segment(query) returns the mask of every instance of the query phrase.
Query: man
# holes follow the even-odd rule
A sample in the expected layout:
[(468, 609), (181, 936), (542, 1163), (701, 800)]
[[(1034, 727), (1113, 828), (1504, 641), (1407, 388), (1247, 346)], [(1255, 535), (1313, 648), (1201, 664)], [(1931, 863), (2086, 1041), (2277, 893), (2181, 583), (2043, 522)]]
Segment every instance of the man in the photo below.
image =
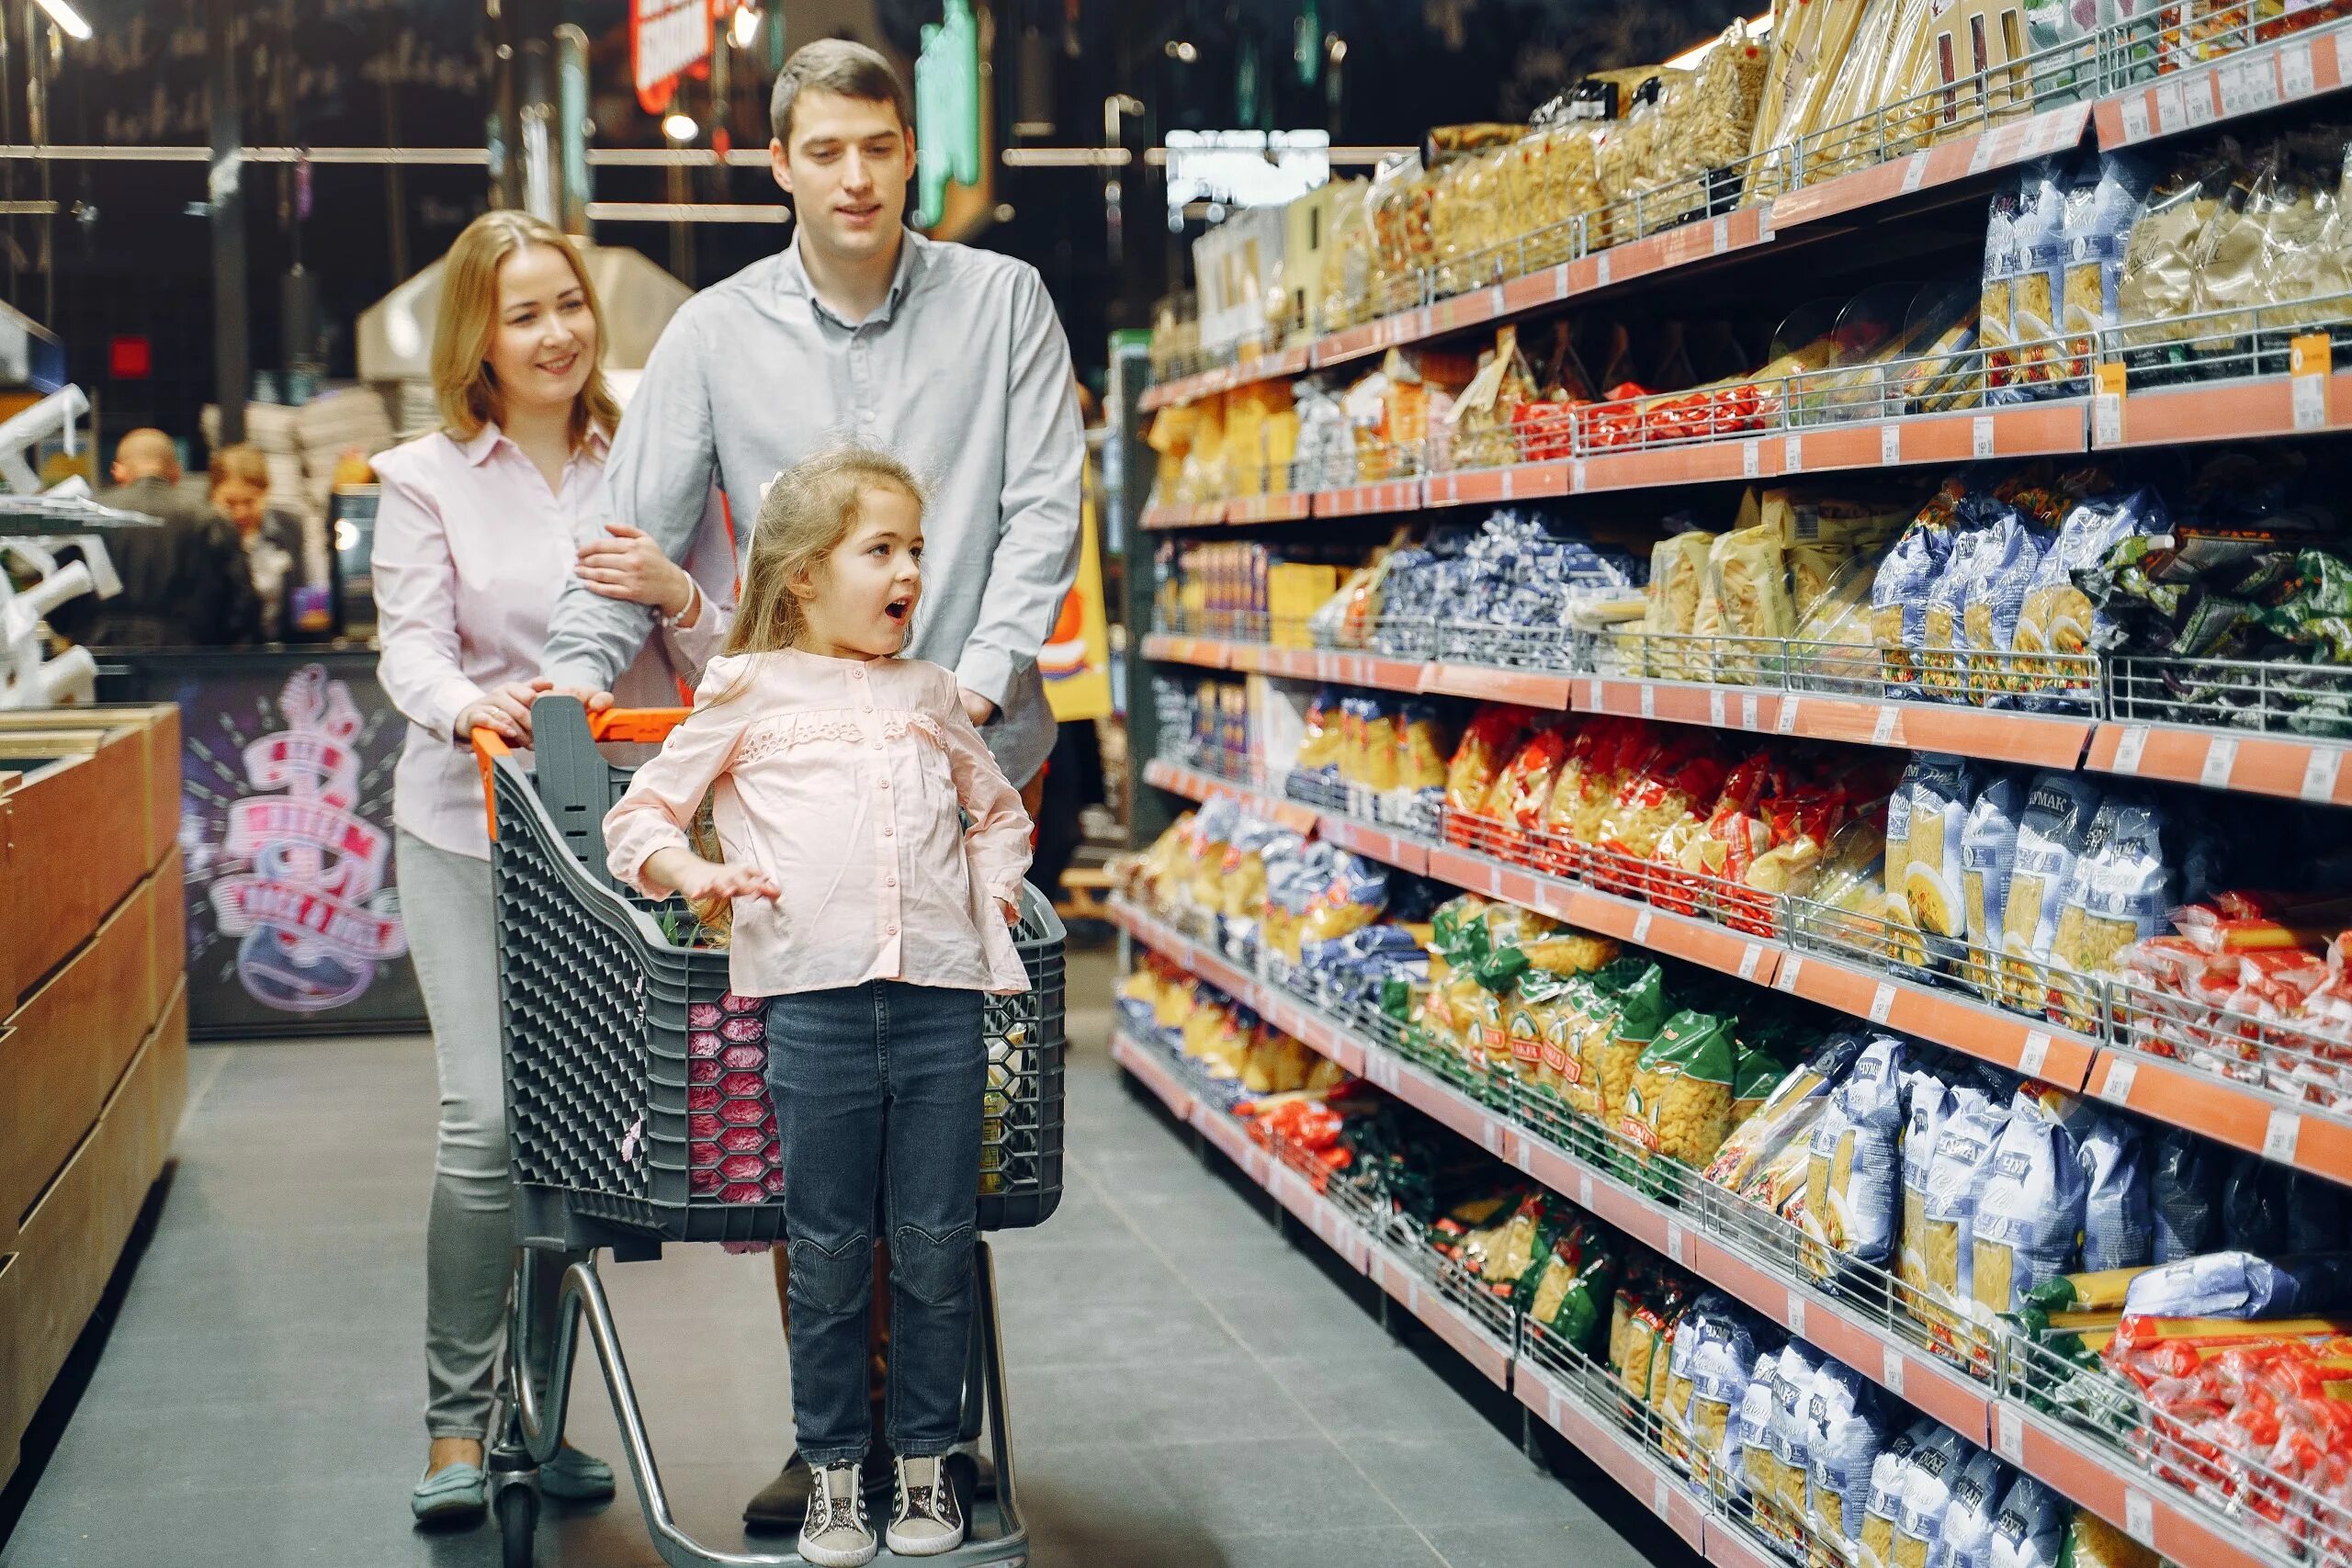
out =
[(113, 485), (94, 497), (101, 504), (157, 518), (162, 525), (109, 530), (105, 543), (122, 585), (121, 594), (105, 601), (89, 600), (85, 613), (51, 619), (57, 631), (88, 646), (107, 648), (209, 647), (253, 640), (258, 636), (261, 612), (237, 529), (203, 502), (181, 491), (182, 470), (175, 444), (162, 430), (141, 427), (122, 436), (110, 469)]
[[(608, 480), (616, 519), (641, 529), (677, 559), (691, 539), (714, 478), (725, 494), (743, 548), (765, 484), (783, 469), (842, 441), (880, 447), (901, 458), (933, 488), (925, 517), (924, 605), (909, 652), (953, 670), (967, 709), (1033, 813), (1055, 729), (1035, 660), (1077, 568), (1083, 447), (1068, 344), (1041, 279), (1025, 263), (910, 233), (902, 221), (916, 155), (908, 92), (888, 62), (867, 47), (832, 39), (807, 45), (788, 61), (772, 93), (772, 170), (797, 209), (795, 243), (690, 299), (664, 329), (610, 451)], [(563, 687), (605, 692), (652, 629), (644, 609), (594, 594), (570, 583), (551, 624), (544, 676)], [(810, 1480), (797, 1454), (744, 1513), (752, 1528), (788, 1529), (806, 1513)], [(775, 1252), (780, 1297), (787, 1289), (786, 1253)], [(867, 1471), (888, 1485), (888, 1460)]]

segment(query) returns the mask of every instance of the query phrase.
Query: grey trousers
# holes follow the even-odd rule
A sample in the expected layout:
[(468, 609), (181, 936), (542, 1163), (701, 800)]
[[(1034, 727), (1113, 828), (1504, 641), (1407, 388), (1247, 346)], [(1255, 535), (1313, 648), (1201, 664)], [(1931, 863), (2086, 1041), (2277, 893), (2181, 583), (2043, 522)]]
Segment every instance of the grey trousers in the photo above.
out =
[[(396, 836), (397, 872), (403, 922), (435, 1040), (440, 1094), (435, 1173), (428, 1219), (425, 1346), (430, 1436), (483, 1438), (504, 1332), (514, 1251), (509, 1185), (509, 1160), (501, 1059), (490, 863), (435, 848), (403, 831)], [(556, 1290), (565, 1258), (540, 1254), (539, 1341), (548, 1343), (555, 1320)]]

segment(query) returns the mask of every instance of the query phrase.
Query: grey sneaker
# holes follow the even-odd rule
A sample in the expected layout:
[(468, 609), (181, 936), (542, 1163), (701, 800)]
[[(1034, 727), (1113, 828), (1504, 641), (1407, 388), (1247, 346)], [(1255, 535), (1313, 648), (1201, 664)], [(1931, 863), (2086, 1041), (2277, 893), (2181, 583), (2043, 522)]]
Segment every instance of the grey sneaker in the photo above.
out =
[(858, 1463), (844, 1461), (817, 1470), (798, 1541), (799, 1556), (817, 1568), (862, 1568), (877, 1555), (877, 1540), (866, 1522)]
[(907, 1557), (928, 1557), (953, 1551), (965, 1540), (966, 1526), (953, 1488), (944, 1472), (939, 1457), (897, 1461), (897, 1501), (886, 1540), (893, 1554)]

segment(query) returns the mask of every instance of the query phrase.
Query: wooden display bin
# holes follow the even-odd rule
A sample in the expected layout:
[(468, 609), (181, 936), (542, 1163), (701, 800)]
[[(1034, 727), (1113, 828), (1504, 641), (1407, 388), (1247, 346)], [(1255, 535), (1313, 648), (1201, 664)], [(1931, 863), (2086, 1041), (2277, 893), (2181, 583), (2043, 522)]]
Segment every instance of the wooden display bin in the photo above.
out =
[(187, 1034), (183, 867), (176, 839), (180, 787), (178, 715), (173, 706), (0, 713), (0, 1482), (14, 1471), (21, 1435), (97, 1303), (168, 1150), (185, 1096)]

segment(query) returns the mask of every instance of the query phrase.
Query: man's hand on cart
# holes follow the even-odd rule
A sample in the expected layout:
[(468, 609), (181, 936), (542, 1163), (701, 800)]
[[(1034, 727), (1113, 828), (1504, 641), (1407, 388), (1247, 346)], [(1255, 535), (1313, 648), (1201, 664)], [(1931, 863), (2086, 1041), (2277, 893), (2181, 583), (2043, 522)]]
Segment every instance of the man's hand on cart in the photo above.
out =
[(709, 862), (684, 848), (672, 847), (656, 852), (647, 862), (643, 872), (647, 882), (667, 887), (694, 904), (749, 897), (777, 899), (782, 892), (771, 876), (751, 866)]

